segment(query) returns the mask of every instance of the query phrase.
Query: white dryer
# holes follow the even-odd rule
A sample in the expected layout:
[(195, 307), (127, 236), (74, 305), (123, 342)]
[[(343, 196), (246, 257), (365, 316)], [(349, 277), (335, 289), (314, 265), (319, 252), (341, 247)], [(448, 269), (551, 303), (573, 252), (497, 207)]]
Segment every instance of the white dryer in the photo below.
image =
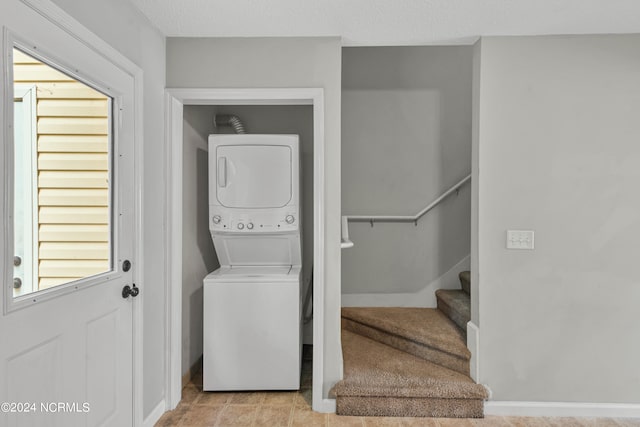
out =
[(203, 390), (278, 390), (299, 388), (301, 355), (301, 265), (299, 149), (297, 135), (209, 135), (209, 221), (211, 234), (221, 267), (204, 278), (204, 327)]
[[(300, 236), (300, 203), (299, 144), (297, 135), (275, 135), (234, 134), (230, 135), (209, 135), (209, 193), (210, 229), (217, 251), (220, 241), (217, 236), (257, 236), (267, 234), (283, 235), (287, 233)], [(262, 262), (257, 256), (256, 261)]]

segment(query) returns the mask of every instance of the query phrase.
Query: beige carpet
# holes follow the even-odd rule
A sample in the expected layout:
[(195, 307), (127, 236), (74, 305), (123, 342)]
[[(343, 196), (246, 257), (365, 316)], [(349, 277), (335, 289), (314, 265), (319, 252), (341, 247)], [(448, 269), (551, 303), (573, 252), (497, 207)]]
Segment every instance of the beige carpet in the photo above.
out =
[(466, 331), (466, 326), (470, 319), (470, 296), (462, 290), (450, 290), (440, 289), (435, 292), (437, 300), (437, 305), (438, 309), (455, 323), (463, 331)]
[(488, 396), (486, 390), (482, 385), (475, 384), (470, 377), (445, 368), (349, 331), (342, 331), (342, 342), (344, 362), (344, 380), (338, 383), (335, 388), (336, 394), (352, 396), (386, 396), (392, 394), (397, 397), (430, 397), (445, 398), (482, 399)]
[[(343, 308), (343, 322), (342, 343), (344, 363), (344, 379), (335, 385), (332, 392), (336, 398), (337, 411), (338, 415), (374, 416), (447, 417), (472, 418), (483, 417), (483, 402), (489, 396), (486, 387), (476, 384), (467, 374), (469, 353), (457, 327), (438, 310), (419, 308)], [(394, 340), (425, 344), (426, 347), (443, 349), (449, 355), (457, 357), (466, 364), (463, 372), (445, 367), (437, 362), (426, 360), (419, 355), (410, 354), (401, 346), (394, 346)]]
[(461, 285), (462, 289), (465, 293), (469, 295), (470, 293), (470, 289), (471, 275), (470, 271), (464, 271), (459, 274), (459, 278)]
[(344, 307), (342, 311), (342, 318), (354, 322), (370, 327), (391, 335), (409, 340), (438, 350), (463, 359), (468, 362), (471, 356), (461, 332), (440, 310), (427, 308), (387, 307)]

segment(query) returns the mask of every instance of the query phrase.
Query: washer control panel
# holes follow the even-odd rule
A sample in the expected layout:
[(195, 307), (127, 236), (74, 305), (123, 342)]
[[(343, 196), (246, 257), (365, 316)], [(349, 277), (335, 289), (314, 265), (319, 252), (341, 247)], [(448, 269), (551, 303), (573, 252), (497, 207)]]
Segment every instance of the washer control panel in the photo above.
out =
[(210, 231), (215, 232), (258, 233), (269, 233), (291, 231), (295, 231), (299, 229), (300, 222), (298, 209), (289, 208), (285, 210), (267, 212), (258, 210), (254, 211), (245, 211), (241, 212), (222, 209), (216, 205), (215, 209), (211, 209), (210, 220)]

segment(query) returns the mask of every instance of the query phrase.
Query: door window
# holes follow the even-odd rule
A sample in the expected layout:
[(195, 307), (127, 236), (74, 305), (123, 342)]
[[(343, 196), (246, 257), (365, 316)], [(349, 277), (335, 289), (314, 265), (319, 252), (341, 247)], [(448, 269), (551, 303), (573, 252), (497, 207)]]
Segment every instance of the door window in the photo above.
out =
[(19, 50), (13, 49), (14, 111), (14, 260), (13, 296), (18, 297), (46, 290), (111, 271), (113, 267), (111, 217), (111, 145), (112, 137), (111, 114), (113, 102), (110, 97), (54, 67)]

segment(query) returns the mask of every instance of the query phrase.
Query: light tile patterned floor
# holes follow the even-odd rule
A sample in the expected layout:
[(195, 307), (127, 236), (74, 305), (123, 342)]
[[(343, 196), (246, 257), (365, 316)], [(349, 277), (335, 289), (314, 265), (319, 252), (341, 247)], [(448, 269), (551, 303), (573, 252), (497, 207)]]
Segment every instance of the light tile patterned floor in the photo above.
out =
[(165, 413), (155, 427), (225, 427), (229, 426), (246, 427), (311, 427), (315, 426), (338, 427), (407, 427), (411, 426), (430, 427), (633, 427), (640, 427), (640, 419), (606, 418), (548, 418), (502, 417), (488, 416), (483, 419), (392, 418), (378, 417), (348, 417), (331, 414), (321, 414), (311, 411), (311, 368), (310, 351), (305, 351), (302, 370), (302, 386), (300, 391), (288, 392), (238, 392), (234, 393), (216, 392), (202, 392), (202, 374), (196, 376), (183, 390), (183, 399), (175, 410)]

